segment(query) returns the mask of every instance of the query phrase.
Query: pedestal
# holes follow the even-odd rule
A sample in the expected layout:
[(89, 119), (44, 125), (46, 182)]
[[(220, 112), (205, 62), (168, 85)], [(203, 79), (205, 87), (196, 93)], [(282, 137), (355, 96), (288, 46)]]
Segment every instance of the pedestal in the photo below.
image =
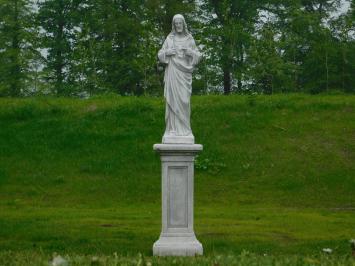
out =
[(162, 143), (167, 144), (194, 144), (194, 137), (191, 132), (191, 134), (190, 135), (184, 136), (179, 136), (164, 134), (163, 138), (162, 139)]
[(196, 239), (193, 228), (193, 202), (194, 198), (193, 194), (194, 188), (194, 158), (197, 153), (203, 149), (202, 145), (198, 144), (155, 144), (153, 148), (160, 153), (162, 165), (162, 231), (159, 239), (153, 244), (153, 255), (164, 256), (191, 256), (203, 254), (203, 248), (201, 243)]

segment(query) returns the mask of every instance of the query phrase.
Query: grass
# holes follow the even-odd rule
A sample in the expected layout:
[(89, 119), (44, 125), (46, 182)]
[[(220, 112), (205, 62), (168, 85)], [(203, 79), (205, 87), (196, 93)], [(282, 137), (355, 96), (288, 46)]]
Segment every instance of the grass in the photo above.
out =
[[(258, 256), (266, 253), (274, 256), (317, 255), (324, 248), (332, 248), (334, 256), (341, 258), (350, 254), (349, 239), (355, 237), (355, 96), (347, 95), (315, 96), (292, 94), (268, 96), (201, 96), (192, 98), (192, 127), (197, 143), (204, 144), (204, 151), (197, 157), (195, 180), (195, 231), (199, 240), (203, 243), (205, 254), (240, 254), (244, 249)], [(17, 99), (0, 99), (0, 252), (0, 262), (10, 252), (17, 252), (25, 259), (27, 252), (62, 253), (112, 255), (115, 251), (121, 256), (134, 256), (139, 253), (150, 257), (152, 244), (160, 234), (160, 162), (151, 145), (160, 142), (164, 127), (164, 101), (156, 98), (110, 96), (93, 98), (88, 100), (43, 98)], [(43, 255), (38, 255), (38, 261), (43, 260)]]
[(156, 257), (147, 257), (141, 254), (133, 256), (121, 256), (116, 253), (109, 255), (99, 255), (101, 256), (69, 254), (62, 256), (56, 254), (49, 256), (40, 252), (23, 252), (19, 253), (13, 252), (4, 252), (0, 253), (0, 262), (2, 266), (13, 265), (42, 265), (44, 266), (56, 264), (56, 262), (62, 261), (62, 266), (66, 263), (73, 265), (99, 265), (106, 266), (129, 265), (140, 266), (163, 265), (221, 265), (234, 265), (245, 266), (258, 265), (262, 266), (281, 265), (285, 266), (290, 265), (301, 265), (308, 266), (321, 265), (325, 266), (346, 265), (350, 266), (355, 265), (355, 260), (348, 256), (335, 257), (327, 255), (307, 256), (287, 255), (289, 256), (272, 256), (265, 254), (261, 256), (244, 251), (240, 255), (230, 254), (202, 256), (190, 258), (184, 258), (170, 257), (166, 258)]

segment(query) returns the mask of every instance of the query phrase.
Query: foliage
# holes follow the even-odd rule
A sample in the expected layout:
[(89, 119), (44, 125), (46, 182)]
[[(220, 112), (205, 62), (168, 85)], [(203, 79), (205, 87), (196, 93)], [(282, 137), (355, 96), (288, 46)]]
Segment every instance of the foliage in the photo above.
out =
[(31, 84), (32, 86), (31, 79), (35, 79), (35, 73), (31, 73), (31, 68), (33, 72), (37, 69), (34, 65), (38, 56), (38, 52), (36, 52), (36, 39), (37, 29), (33, 25), (34, 19), (33, 12), (31, 9), (31, 5), (28, 1), (20, 0), (14, 0), (10, 1), (6, 0), (1, 0), (0, 3), (0, 96), (19, 96), (25, 94), (24, 89)]
[(77, 2), (70, 0), (51, 0), (47, 1), (39, 2), (38, 23), (42, 29), (41, 38), (42, 41), (41, 48), (46, 50), (49, 54), (44, 57), (46, 63), (44, 70), (46, 74), (46, 80), (51, 84), (53, 84), (53, 93), (59, 95), (68, 95), (71, 89), (70, 86), (69, 74), (71, 69), (74, 32), (74, 22), (73, 24), (74, 16), (73, 11), (77, 6)]
[(124, 95), (162, 95), (163, 67), (158, 64), (156, 55), (171, 27), (172, 16), (177, 13), (184, 14), (197, 43), (205, 56), (194, 76), (194, 94), (255, 92), (262, 93), (292, 92), (299, 91), (318, 93), (333, 90), (341, 90), (345, 92), (354, 92), (354, 4), (338, 15), (344, 1), (334, 0), (290, 1), (268, 0), (259, 1), (242, 0), (204, 1), (184, 0), (175, 1), (167, 0), (130, 1), (118, 0), (50, 0), (44, 1), (0, 0), (0, 96), (24, 96), (36, 94), (89, 97), (96, 94), (113, 93)]
[(274, 39), (277, 34), (271, 24), (266, 24), (258, 31), (259, 37), (254, 39), (249, 49), (249, 57), (247, 60), (251, 67), (248, 74), (249, 78), (253, 81), (250, 90), (256, 92), (270, 94), (284, 92), (288, 92), (294, 90), (293, 75), (298, 69), (297, 65), (284, 59), (280, 54), (281, 41), (275, 41)]
[(218, 159), (214, 158), (213, 159), (205, 158), (201, 158), (201, 157), (197, 155), (195, 158), (195, 168), (198, 170), (208, 171), (210, 174), (215, 175), (219, 174), (226, 166), (221, 159), (219, 162)]

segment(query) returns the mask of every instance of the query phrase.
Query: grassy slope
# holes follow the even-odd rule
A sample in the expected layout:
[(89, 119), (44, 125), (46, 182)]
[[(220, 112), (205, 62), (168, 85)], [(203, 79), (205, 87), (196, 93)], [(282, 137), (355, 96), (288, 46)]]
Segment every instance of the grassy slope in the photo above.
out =
[[(348, 240), (355, 237), (355, 96), (333, 96), (277, 95), (252, 97), (242, 96), (206, 96), (193, 98), (192, 126), (197, 142), (204, 144), (204, 150), (198, 158), (195, 180), (195, 230), (207, 253), (248, 250), (258, 253), (314, 253), (328, 246), (340, 254), (348, 253)], [(152, 150), (152, 144), (160, 142), (164, 126), (164, 102), (160, 99), (124, 97), (109, 97), (86, 100), (64, 99), (0, 99), (0, 250), (26, 249), (52, 251), (113, 253), (151, 253), (151, 245), (160, 233), (160, 160)]]

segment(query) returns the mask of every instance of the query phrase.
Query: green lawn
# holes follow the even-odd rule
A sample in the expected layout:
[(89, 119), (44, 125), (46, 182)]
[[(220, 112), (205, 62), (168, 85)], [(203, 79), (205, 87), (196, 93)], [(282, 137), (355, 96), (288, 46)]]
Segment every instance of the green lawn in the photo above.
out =
[[(347, 256), (350, 252), (349, 240), (355, 237), (355, 95), (311, 95), (293, 94), (268, 96), (197, 96), (192, 98), (192, 126), (196, 141), (204, 145), (204, 150), (197, 159), (195, 179), (195, 233), (204, 246), (205, 254), (239, 254), (245, 249), (257, 256), (265, 254), (275, 256), (318, 255), (324, 247), (333, 249), (332, 256)], [(153, 143), (159, 143), (164, 129), (164, 101), (157, 98), (105, 96), (87, 100), (43, 98), (19, 99), (0, 99), (0, 261), (8, 255), (7, 251), (71, 254), (112, 254), (116, 252), (121, 256), (141, 254), (150, 257), (152, 245), (160, 234), (160, 159), (152, 150)]]
[[(5, 266), (36, 265), (40, 266), (57, 265), (61, 265), (81, 266), (85, 265), (98, 266), (122, 266), (120, 265), (133, 266), (174, 265), (190, 265), (211, 266), (222, 265), (229, 266), (233, 265), (244, 266), (295, 266), (313, 266), (317, 265), (326, 266), (338, 266), (342, 265), (351, 266), (355, 266), (355, 260), (350, 256), (334, 256), (325, 254), (313, 256), (291, 255), (280, 255), (278, 256), (265, 254), (263, 255), (257, 255), (243, 250), (239, 255), (229, 253), (214, 255), (209, 255), (194, 257), (152, 257), (146, 256), (140, 253), (132, 256), (122, 256), (116, 253), (109, 255), (85, 255), (71, 254), (59, 255), (55, 253), (52, 255), (48, 255), (43, 252), (14, 252), (8, 251), (6, 252), (0, 252), (0, 265)], [(62, 265), (56, 263), (60, 260), (62, 261)]]

